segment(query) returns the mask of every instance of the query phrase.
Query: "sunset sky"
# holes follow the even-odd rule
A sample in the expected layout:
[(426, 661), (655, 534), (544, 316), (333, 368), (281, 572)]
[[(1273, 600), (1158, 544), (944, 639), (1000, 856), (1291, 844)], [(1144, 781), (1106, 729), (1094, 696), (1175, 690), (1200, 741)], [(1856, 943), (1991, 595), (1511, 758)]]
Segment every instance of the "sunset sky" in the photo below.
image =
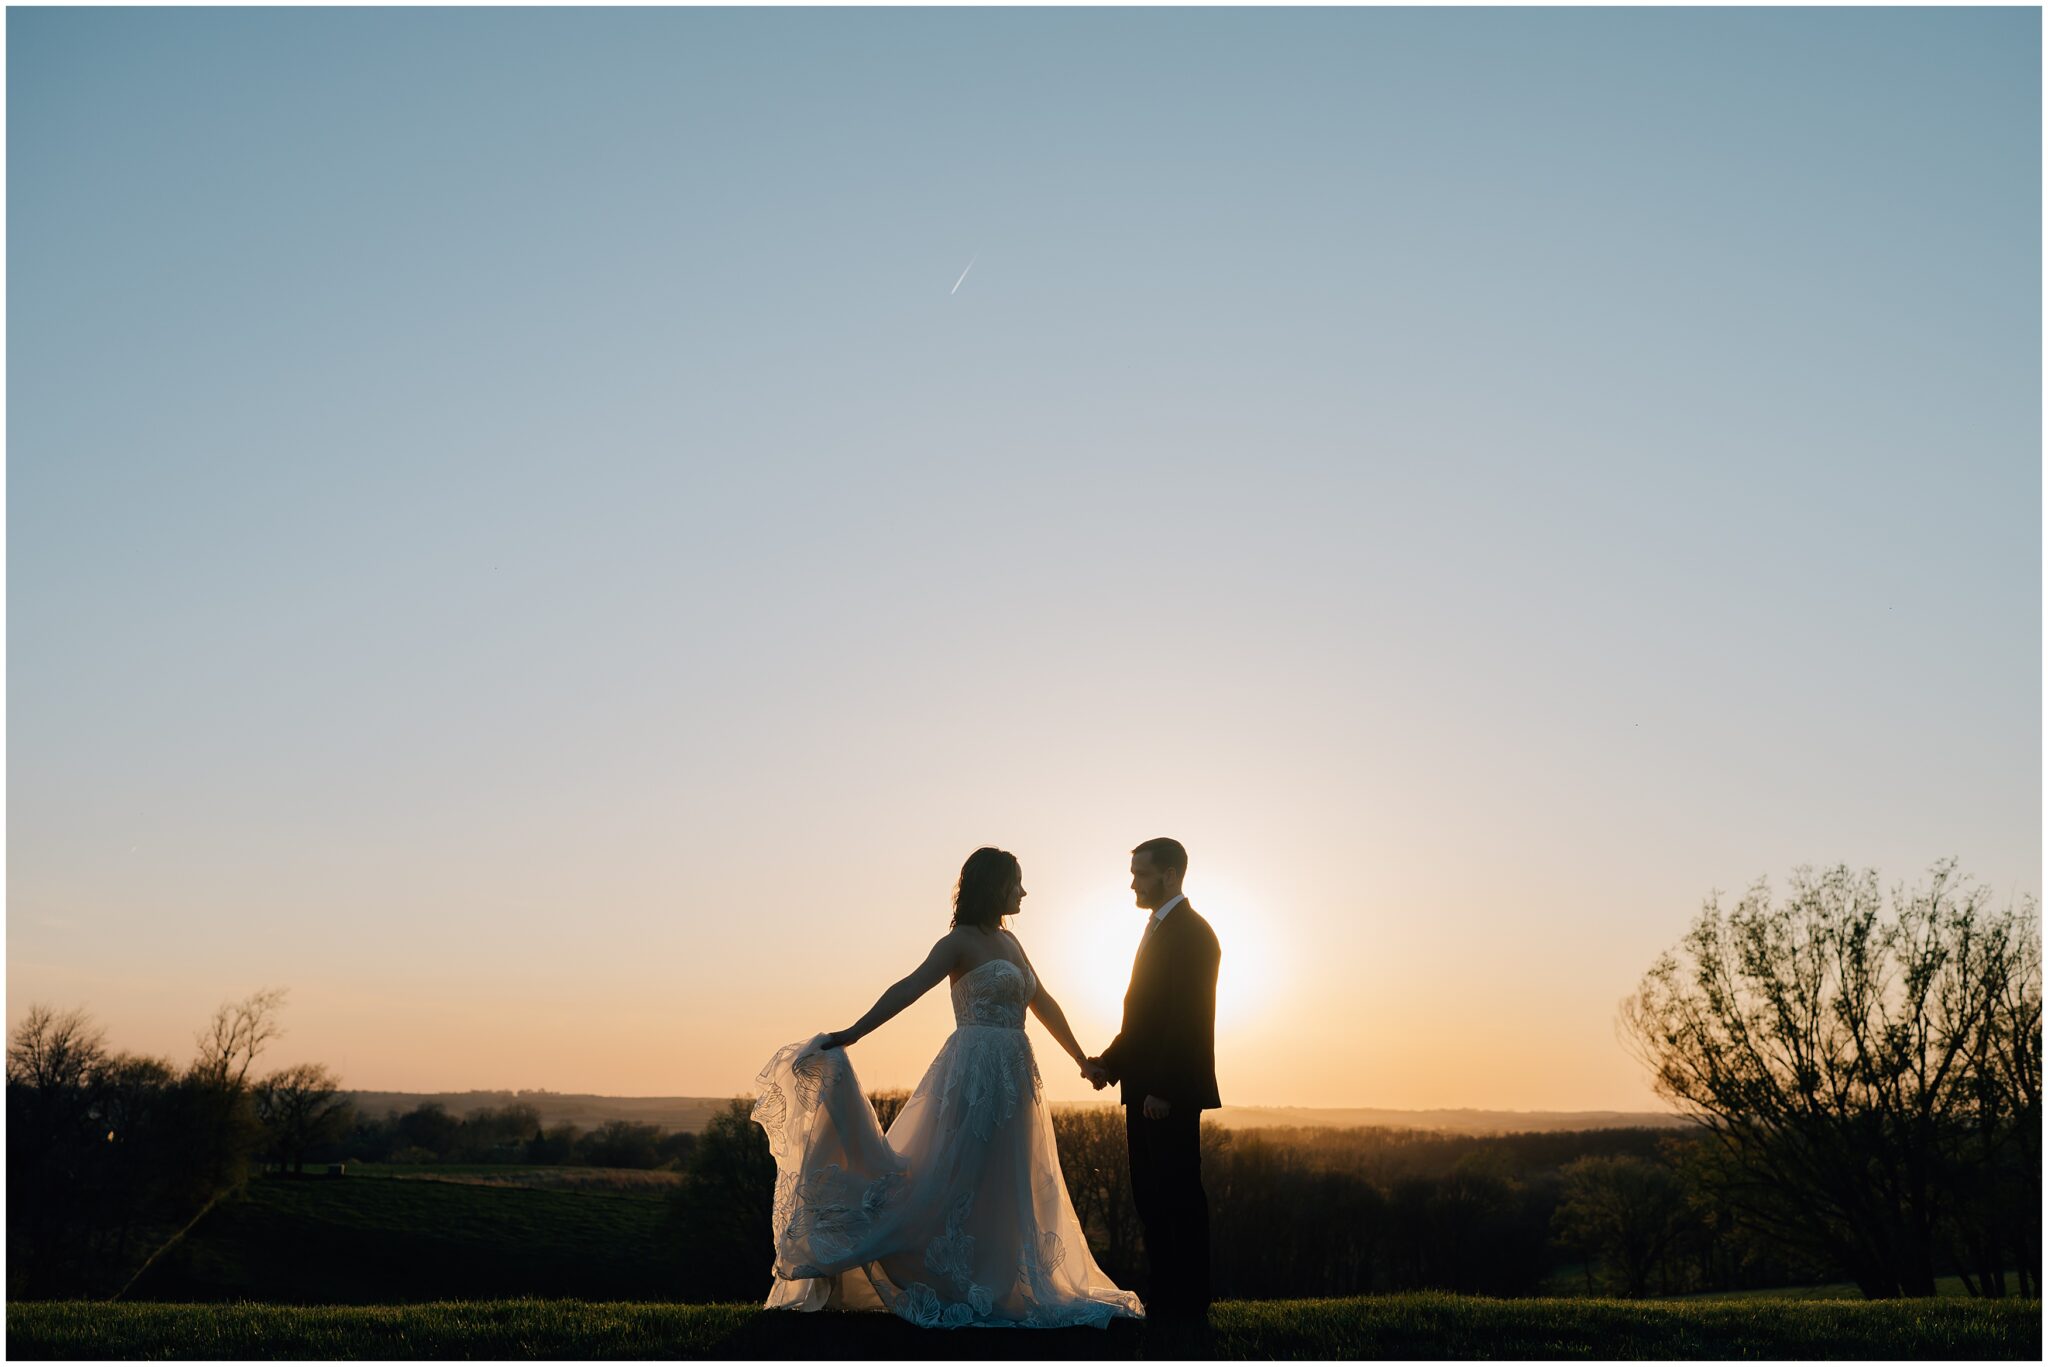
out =
[[(1908, 883), (1949, 854), (2006, 902), (2041, 891), (2040, 14), (2033, 9), (1597, 10), (9, 10), (7, 31), (7, 1008), (88, 1006), (118, 1046), (185, 1059), (214, 1004), (271, 985), (291, 991), (272, 1065), (319, 1059), (360, 1089), (530, 1088), (643, 1095), (736, 1094), (779, 1045), (852, 1022), (944, 932), (960, 861), (990, 842), (1021, 857), (1029, 895), (1015, 928), (1087, 1047), (1107, 1043), (1143, 920), (1127, 892), (1127, 850), (1158, 834), (1189, 846), (1188, 892), (1223, 941), (1219, 1082), (1229, 1104), (1647, 1110), (1658, 1103), (1615, 1033), (1616, 1006), (1712, 891), (1842, 861)], [(865, 1084), (912, 1086), (951, 1025), (943, 988), (852, 1051)], [(1095, 1096), (1033, 1026), (1052, 1098)]]

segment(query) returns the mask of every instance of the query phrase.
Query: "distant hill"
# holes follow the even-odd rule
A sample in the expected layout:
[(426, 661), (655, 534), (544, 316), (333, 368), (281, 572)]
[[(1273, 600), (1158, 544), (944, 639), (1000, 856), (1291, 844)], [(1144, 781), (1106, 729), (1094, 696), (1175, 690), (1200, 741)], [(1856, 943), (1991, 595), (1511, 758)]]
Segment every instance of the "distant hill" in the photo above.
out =
[(360, 1113), (380, 1117), (391, 1109), (403, 1113), (429, 1102), (439, 1103), (453, 1116), (462, 1117), (475, 1110), (521, 1104), (533, 1107), (544, 1126), (569, 1121), (588, 1131), (610, 1119), (656, 1124), (668, 1130), (700, 1131), (730, 1098), (664, 1097), (615, 1097), (527, 1090), (424, 1093), (356, 1091), (349, 1093)]
[[(1666, 1113), (1509, 1111), (1467, 1109), (1401, 1110), (1371, 1108), (1251, 1107), (1227, 1106), (1209, 1117), (1227, 1128), (1294, 1126), (1350, 1128), (1379, 1127), (1473, 1134), (1629, 1128), (1688, 1128), (1692, 1122)], [(426, 1102), (438, 1102), (457, 1117), (485, 1107), (500, 1108), (516, 1103), (534, 1107), (545, 1126), (569, 1121), (587, 1130), (613, 1118), (655, 1124), (671, 1130), (699, 1131), (729, 1098), (681, 1097), (616, 1097), (536, 1091), (475, 1091), (451, 1093), (357, 1092), (351, 1094), (360, 1112), (379, 1117), (389, 1110), (409, 1111)]]
[(1630, 1128), (1692, 1128), (1693, 1122), (1673, 1114), (1605, 1111), (1569, 1112), (1484, 1110), (1471, 1109), (1407, 1110), (1361, 1108), (1246, 1107), (1226, 1106), (1212, 1118), (1229, 1129), (1279, 1126), (1412, 1129), (1474, 1135)]

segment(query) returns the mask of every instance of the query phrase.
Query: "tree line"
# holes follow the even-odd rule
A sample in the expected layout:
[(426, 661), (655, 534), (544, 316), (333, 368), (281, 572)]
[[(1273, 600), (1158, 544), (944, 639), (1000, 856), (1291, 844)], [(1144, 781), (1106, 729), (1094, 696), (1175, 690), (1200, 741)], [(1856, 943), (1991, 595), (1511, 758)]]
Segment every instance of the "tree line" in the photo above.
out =
[[(1746, 1227), (1716, 1223), (1693, 1161), (1700, 1137), (1647, 1128), (1478, 1136), (1384, 1129), (1227, 1129), (1211, 1124), (1201, 1130), (1203, 1178), (1211, 1206), (1214, 1291), (1223, 1298), (1338, 1296), (1424, 1288), (1510, 1297), (1537, 1293), (1643, 1295), (1770, 1286), (1825, 1278), (1827, 1269), (1775, 1249)], [(774, 1163), (746, 1100), (737, 1098), (707, 1126), (669, 1209), (680, 1293), (694, 1300), (746, 1300), (766, 1294)], [(1129, 1192), (1127, 1150), (1122, 1113), (1111, 1106), (1054, 1107), (1053, 1118), (1063, 1176), (1098, 1263), (1121, 1285), (1143, 1287), (1144, 1244)], [(872, 1097), (885, 1124), (905, 1096), (899, 1092)]]
[(647, 1169), (684, 1168), (697, 1142), (696, 1134), (618, 1119), (586, 1131), (569, 1122), (545, 1127), (531, 1105), (484, 1106), (458, 1118), (434, 1102), (376, 1117), (359, 1113), (333, 1072), (320, 1063), (300, 1063), (258, 1075), (253, 1065), (280, 1032), (285, 992), (271, 988), (221, 1006), (196, 1037), (197, 1050), (188, 1064), (113, 1050), (88, 1013), (31, 1004), (9, 1038), (7, 1057), (8, 1294), (18, 1297), (116, 1295), (214, 1204), (232, 1196), (258, 1171), (294, 1175), (350, 1162), (566, 1165)]
[(335, 1124), (332, 1077), (316, 1064), (251, 1078), (252, 1065), (279, 1030), (282, 990), (266, 990), (220, 1007), (197, 1038), (197, 1051), (189, 1063), (113, 1051), (87, 1013), (31, 1005), (10, 1035), (7, 1056), (8, 1294), (12, 1297), (117, 1294), (143, 1266), (216, 1202), (238, 1190), (261, 1155), (295, 1153)]
[(651, 1170), (684, 1168), (698, 1138), (694, 1132), (667, 1130), (657, 1124), (611, 1119), (586, 1132), (571, 1121), (543, 1127), (537, 1109), (524, 1103), (477, 1108), (458, 1118), (438, 1102), (425, 1102), (404, 1113), (391, 1108), (381, 1117), (358, 1116), (317, 1155), (331, 1161), (589, 1166)]

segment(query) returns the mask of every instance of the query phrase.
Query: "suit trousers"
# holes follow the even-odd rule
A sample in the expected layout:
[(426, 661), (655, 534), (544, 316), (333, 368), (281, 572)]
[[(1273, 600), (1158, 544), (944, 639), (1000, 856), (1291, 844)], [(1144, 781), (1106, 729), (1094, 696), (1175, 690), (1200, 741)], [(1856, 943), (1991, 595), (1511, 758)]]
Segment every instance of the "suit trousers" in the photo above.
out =
[(1164, 1119), (1146, 1119), (1141, 1105), (1126, 1106), (1131, 1189), (1148, 1253), (1151, 1275), (1146, 1299), (1148, 1312), (1165, 1317), (1205, 1314), (1210, 1302), (1209, 1209), (1200, 1174), (1200, 1109), (1176, 1106)]

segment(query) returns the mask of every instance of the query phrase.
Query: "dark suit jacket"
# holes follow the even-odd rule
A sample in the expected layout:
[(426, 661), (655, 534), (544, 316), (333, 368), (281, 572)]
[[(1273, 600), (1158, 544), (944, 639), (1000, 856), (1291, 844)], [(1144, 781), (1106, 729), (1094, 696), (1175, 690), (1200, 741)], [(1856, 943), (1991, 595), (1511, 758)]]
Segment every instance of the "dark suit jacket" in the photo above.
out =
[(1171, 910), (1145, 942), (1136, 959), (1124, 1003), (1122, 1029), (1099, 1058), (1120, 1086), (1124, 1105), (1140, 1105), (1148, 1094), (1158, 1096), (1178, 1108), (1215, 1108), (1220, 1106), (1214, 1063), (1215, 996), (1221, 948), (1211, 927), (1185, 900)]

